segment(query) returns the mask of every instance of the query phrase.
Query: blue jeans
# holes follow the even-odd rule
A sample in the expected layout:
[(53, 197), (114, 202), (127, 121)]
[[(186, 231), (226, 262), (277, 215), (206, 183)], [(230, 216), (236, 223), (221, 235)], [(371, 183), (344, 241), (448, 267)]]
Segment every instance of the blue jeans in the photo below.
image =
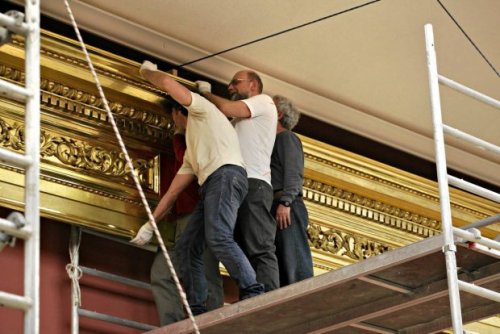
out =
[[(277, 230), (275, 242), (280, 274), (280, 284), (282, 287), (302, 280), (313, 276), (313, 265), (311, 251), (308, 242), (307, 230), (308, 224), (308, 213), (302, 198), (296, 198), (292, 203), (290, 207), (291, 225), (283, 230)], [(277, 200), (273, 204), (271, 212), (275, 217), (277, 204)]]
[(205, 301), (202, 291), (206, 291), (207, 284), (203, 268), (202, 255), (206, 245), (210, 248), (217, 259), (222, 262), (232, 278), (236, 281), (240, 289), (241, 300), (263, 293), (264, 289), (263, 285), (257, 282), (255, 272), (241, 249), (236, 243), (233, 236), (238, 209), (248, 190), (247, 176), (245, 171), (242, 167), (231, 165), (224, 165), (211, 174), (200, 188), (200, 202), (194, 212), (192, 218), (175, 247), (175, 252), (179, 261), (180, 269), (189, 304), (195, 315), (206, 311)]
[[(182, 303), (179, 297), (179, 293), (172, 278), (172, 276), (162, 252), (158, 251), (153, 262), (150, 275), (152, 290), (159, 316), (161, 327), (177, 321), (184, 319), (184, 312)], [(219, 271), (219, 263), (213, 254), (207, 248), (203, 255), (203, 262), (205, 265), (205, 273), (208, 283), (208, 292), (200, 291), (206, 298), (206, 306), (209, 311), (223, 306), (224, 302), (224, 295), (222, 278)], [(191, 218), (191, 213), (177, 218), (176, 222), (175, 239), (177, 243)], [(170, 256), (177, 272), (179, 273), (179, 265), (172, 250), (168, 250)], [(171, 222), (164, 222), (164, 224), (171, 224)]]

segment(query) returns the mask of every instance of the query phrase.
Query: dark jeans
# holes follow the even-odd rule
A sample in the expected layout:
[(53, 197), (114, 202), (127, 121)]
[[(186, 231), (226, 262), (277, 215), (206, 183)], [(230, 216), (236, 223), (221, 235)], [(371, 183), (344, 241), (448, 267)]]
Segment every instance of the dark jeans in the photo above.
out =
[(201, 291), (206, 291), (207, 284), (203, 269), (202, 255), (206, 245), (210, 248), (218, 260), (223, 263), (230, 275), (237, 283), (240, 289), (241, 300), (263, 293), (264, 289), (262, 284), (257, 283), (255, 273), (244, 253), (234, 240), (234, 230), (238, 209), (248, 190), (248, 185), (245, 171), (242, 167), (231, 165), (224, 165), (211, 174), (200, 188), (200, 202), (194, 212), (192, 218), (175, 247), (175, 253), (179, 262), (181, 274), (189, 303), (194, 314), (203, 313), (206, 309)]
[[(291, 225), (283, 230), (277, 230), (275, 242), (276, 246), (276, 254), (278, 258), (280, 277), (280, 282), (281, 286), (285, 286), (313, 276), (313, 266), (311, 252), (308, 242), (307, 230), (308, 224), (308, 213), (302, 198), (296, 198), (291, 205)], [(274, 201), (271, 212), (275, 214), (278, 203)]]
[[(183, 307), (177, 288), (172, 278), (172, 276), (162, 252), (158, 251), (152, 265), (150, 274), (151, 280), (152, 291), (157, 309), (159, 314), (160, 324), (162, 326), (181, 320), (185, 318)], [(203, 261), (205, 269), (205, 273), (208, 283), (208, 292), (200, 291), (206, 298), (206, 306), (209, 311), (223, 306), (224, 302), (224, 295), (222, 278), (219, 271), (219, 264), (216, 258), (207, 247), (203, 255)], [(192, 214), (188, 214), (176, 219), (175, 241), (177, 242), (184, 231)], [(175, 258), (174, 251), (168, 250), (169, 254), (177, 272), (179, 273), (179, 266)], [(183, 279), (179, 275), (179, 279)]]
[(256, 273), (257, 282), (264, 284), (265, 291), (270, 291), (279, 288), (279, 276), (278, 261), (275, 253), (276, 249), (275, 245), (276, 223), (270, 211), (273, 200), (273, 191), (271, 186), (265, 181), (252, 178), (248, 178), (248, 193), (239, 209), (236, 227), (236, 240), (248, 258)]

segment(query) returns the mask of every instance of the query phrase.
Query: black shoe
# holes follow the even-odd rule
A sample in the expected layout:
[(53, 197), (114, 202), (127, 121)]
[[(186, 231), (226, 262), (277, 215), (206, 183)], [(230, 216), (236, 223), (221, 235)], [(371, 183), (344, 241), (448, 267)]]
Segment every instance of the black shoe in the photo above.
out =
[(264, 285), (260, 283), (257, 283), (243, 289), (240, 289), (240, 300), (244, 300), (253, 297), (264, 293)]
[(189, 306), (191, 307), (191, 311), (194, 317), (195, 316), (196, 316), (207, 312), (207, 308), (204, 306)]

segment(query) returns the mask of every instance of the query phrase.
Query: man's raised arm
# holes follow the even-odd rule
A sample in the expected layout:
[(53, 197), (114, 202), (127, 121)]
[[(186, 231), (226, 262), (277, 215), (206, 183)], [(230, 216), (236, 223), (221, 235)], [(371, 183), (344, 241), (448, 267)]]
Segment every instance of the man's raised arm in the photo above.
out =
[(158, 71), (157, 65), (151, 62), (146, 60), (144, 61), (139, 70), (141, 76), (157, 87), (168, 93), (171, 97), (183, 106), (187, 106), (191, 105), (192, 100), (191, 93), (186, 87), (179, 83), (169, 75), (165, 73)]
[(211, 102), (216, 105), (221, 112), (228, 117), (247, 118), (251, 116), (251, 113), (248, 107), (244, 102), (240, 101), (234, 101), (215, 95), (211, 93), (211, 87), (210, 83), (203, 81), (196, 81), (198, 88), (199, 93), (206, 98)]

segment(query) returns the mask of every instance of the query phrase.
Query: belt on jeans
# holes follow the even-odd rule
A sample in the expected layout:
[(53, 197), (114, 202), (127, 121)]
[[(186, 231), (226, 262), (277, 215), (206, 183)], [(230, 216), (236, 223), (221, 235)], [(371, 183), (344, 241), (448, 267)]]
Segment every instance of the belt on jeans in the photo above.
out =
[[(277, 190), (275, 191), (274, 192), (274, 196), (273, 198), (274, 200), (278, 200), (283, 196), (284, 192), (283, 190)], [(302, 194), (299, 194), (295, 197), (302, 197)]]

